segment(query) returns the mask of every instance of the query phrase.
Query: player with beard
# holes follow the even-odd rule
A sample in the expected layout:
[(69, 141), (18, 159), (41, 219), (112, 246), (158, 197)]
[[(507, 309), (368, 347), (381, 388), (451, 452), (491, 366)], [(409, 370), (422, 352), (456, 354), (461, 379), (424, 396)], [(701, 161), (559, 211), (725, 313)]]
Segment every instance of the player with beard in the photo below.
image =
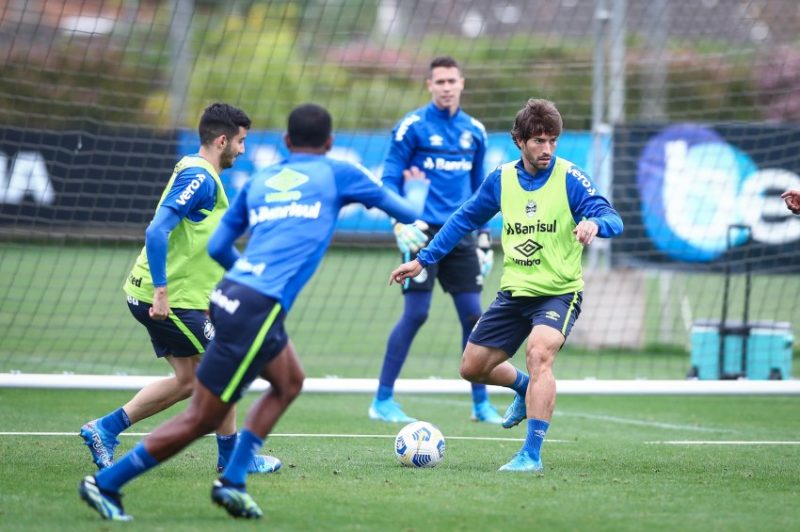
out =
[[(196, 368), (215, 331), (207, 316), (210, 293), (223, 274), (223, 268), (207, 254), (207, 243), (229, 204), (219, 176), (221, 171), (232, 166), (235, 159), (245, 151), (245, 140), (251, 121), (242, 110), (224, 103), (216, 103), (205, 109), (199, 123), (200, 148), (198, 153), (183, 157), (178, 163), (161, 197), (154, 217), (145, 233), (145, 244), (124, 284), (129, 309), (133, 316), (147, 329), (156, 355), (169, 363), (175, 375), (148, 384), (123, 406), (82, 426), (80, 434), (91, 453), (94, 462), (100, 470), (112, 466), (118, 435), (133, 424), (160, 412), (192, 394)], [(217, 468), (221, 471), (227, 464), (237, 441), (235, 413), (232, 409), (217, 430), (218, 457)], [(254, 457), (248, 472), (266, 473), (276, 471), (282, 463), (274, 457), (259, 455)]]
[[(247, 470), (272, 429), (300, 392), (305, 376), (300, 361), (283, 323), (299, 293), (314, 274), (332, 240), (340, 210), (351, 203), (378, 208), (403, 223), (412, 223), (421, 213), (421, 206), (412, 203), (390, 190), (362, 166), (325, 157), (333, 144), (332, 116), (317, 104), (301, 104), (289, 114), (284, 140), (290, 156), (259, 171), (246, 182), (208, 241), (208, 254), (228, 270), (211, 295), (210, 315), (217, 332), (198, 368), (194, 392), (187, 410), (159, 426), (111, 467), (83, 479), (79, 486), (80, 497), (105, 520), (126, 521), (132, 519), (122, 508), (120, 489), (126, 484), (158, 466), (219, 425), (257, 376), (271, 384), (250, 408), (235, 449), (220, 478), (212, 484), (211, 499), (234, 517), (257, 519), (264, 514), (245, 488)], [(233, 244), (247, 232), (247, 245), (241, 253)], [(425, 195), (428, 183), (410, 176)]]
[[(467, 381), (512, 388), (516, 394), (502, 421), (504, 428), (510, 428), (527, 419), (527, 434), (522, 448), (500, 471), (533, 472), (542, 471), (541, 448), (551, 421), (556, 399), (556, 385), (553, 364), (580, 313), (583, 291), (582, 250), (594, 241), (595, 237), (610, 238), (622, 233), (623, 223), (618, 213), (600, 193), (591, 178), (571, 162), (554, 154), (563, 127), (561, 115), (553, 103), (542, 99), (530, 99), (516, 116), (511, 136), (521, 153), (520, 159), (502, 165), (488, 175), (476, 193), (451, 216), (429, 244), (411, 261), (404, 263), (392, 272), (389, 282), (401, 283), (420, 274), (424, 268), (439, 261), (469, 232), (483, 225), (500, 211), (503, 219), (502, 245), (504, 257), (500, 289), (495, 300), (483, 314), (470, 335), (462, 356), (460, 374)], [(526, 372), (517, 369), (509, 362), (524, 342)]]

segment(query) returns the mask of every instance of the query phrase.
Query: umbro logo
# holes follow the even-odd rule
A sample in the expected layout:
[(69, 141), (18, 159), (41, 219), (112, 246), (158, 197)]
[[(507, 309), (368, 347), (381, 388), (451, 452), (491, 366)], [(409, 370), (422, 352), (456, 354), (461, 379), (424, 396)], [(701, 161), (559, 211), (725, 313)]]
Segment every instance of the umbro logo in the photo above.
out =
[(513, 248), (526, 257), (530, 257), (538, 251), (542, 249), (543, 246), (536, 242), (530, 239)]

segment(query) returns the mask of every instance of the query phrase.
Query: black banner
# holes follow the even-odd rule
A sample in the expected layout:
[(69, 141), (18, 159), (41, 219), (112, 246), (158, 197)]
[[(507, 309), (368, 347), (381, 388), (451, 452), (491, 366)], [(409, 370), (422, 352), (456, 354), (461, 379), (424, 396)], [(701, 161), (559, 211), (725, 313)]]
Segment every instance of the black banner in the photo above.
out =
[(148, 223), (176, 161), (177, 142), (175, 133), (160, 133), (145, 129), (137, 129), (58, 132), (1, 128), (0, 133), (0, 224), (8, 229), (12, 225), (17, 229), (43, 229), (59, 227), (94, 227), (113, 232), (122, 228), (142, 227)]

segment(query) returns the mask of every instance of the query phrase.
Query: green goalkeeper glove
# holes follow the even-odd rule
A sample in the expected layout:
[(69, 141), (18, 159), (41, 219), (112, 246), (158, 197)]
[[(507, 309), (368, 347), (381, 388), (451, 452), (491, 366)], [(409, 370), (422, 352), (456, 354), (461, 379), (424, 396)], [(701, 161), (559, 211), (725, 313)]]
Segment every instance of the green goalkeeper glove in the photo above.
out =
[(478, 258), (480, 264), (481, 274), (484, 280), (489, 277), (493, 264), (493, 251), (491, 247), (491, 235), (487, 232), (480, 232), (477, 241), (477, 248), (476, 250)]
[(426, 223), (418, 219), (414, 224), (408, 224), (396, 223), (393, 229), (398, 247), (402, 253), (415, 253), (421, 249), (428, 241), (428, 236), (423, 232), (429, 228)]

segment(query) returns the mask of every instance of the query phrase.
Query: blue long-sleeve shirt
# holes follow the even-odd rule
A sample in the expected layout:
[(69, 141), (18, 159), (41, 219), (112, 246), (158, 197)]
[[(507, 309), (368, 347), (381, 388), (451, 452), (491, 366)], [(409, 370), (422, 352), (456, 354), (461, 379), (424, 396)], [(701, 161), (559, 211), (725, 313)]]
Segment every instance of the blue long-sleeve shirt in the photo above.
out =
[(400, 120), (392, 131), (392, 140), (389, 153), (384, 163), (382, 178), (385, 186), (399, 194), (404, 195), (403, 171), (414, 166), (425, 172), (430, 184), (424, 208), (420, 219), (431, 225), (442, 225), (479, 187), (483, 179), (483, 167), (487, 141), (486, 129), (480, 122), (459, 108), (452, 117), (448, 109), (441, 110), (432, 103), (409, 113)]
[[(354, 202), (383, 210), (403, 223), (411, 223), (420, 216), (418, 208), (384, 186), (363, 167), (313, 154), (295, 153), (283, 161), (262, 170), (252, 176), (235, 198), (208, 243), (209, 254), (229, 271), (224, 276), (279, 301), (285, 310), (289, 310), (300, 291), (316, 270), (331, 240), (340, 208)], [(233, 248), (234, 240), (249, 230), (249, 240), (241, 256)]]
[[(501, 171), (499, 167), (488, 175), (477, 192), (457, 210), (427, 246), (417, 254), (417, 260), (424, 266), (438, 262), (456, 245), (463, 236), (487, 223), (501, 208)], [(598, 237), (609, 238), (621, 234), (623, 227), (622, 219), (606, 198), (600, 195), (594, 182), (578, 166), (572, 166), (567, 173), (566, 185), (568, 202), (573, 218), (577, 224), (586, 218), (598, 224)], [(519, 182), (524, 190), (534, 191), (542, 187), (550, 177), (556, 161), (554, 156), (548, 168), (539, 171), (532, 175), (525, 170), (521, 159), (517, 162), (516, 167)]]
[[(152, 280), (155, 287), (167, 286), (168, 281), (166, 273), (169, 236), (171, 232), (180, 222), (184, 217), (196, 223), (205, 218), (208, 211), (213, 210), (216, 203), (216, 182), (204, 168), (198, 167), (188, 167), (177, 175), (169, 191), (157, 210), (151, 222), (145, 232), (145, 247)], [(205, 179), (197, 179), (202, 174)]]

